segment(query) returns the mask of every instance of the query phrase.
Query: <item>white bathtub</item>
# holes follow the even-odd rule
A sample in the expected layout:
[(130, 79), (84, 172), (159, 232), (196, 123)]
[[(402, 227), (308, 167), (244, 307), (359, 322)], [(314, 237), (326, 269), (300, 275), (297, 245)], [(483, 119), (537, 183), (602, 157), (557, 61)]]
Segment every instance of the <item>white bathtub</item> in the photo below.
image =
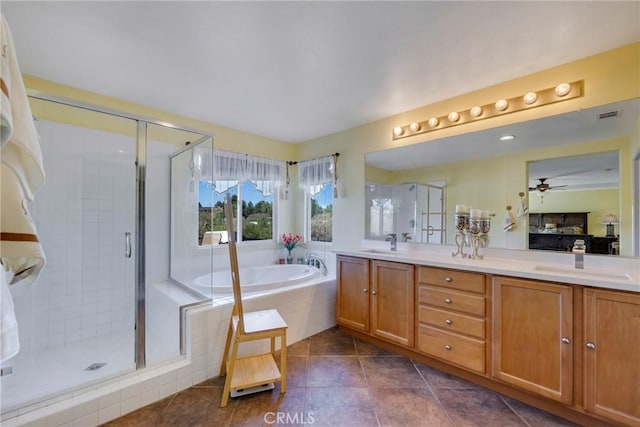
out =
[[(302, 264), (284, 264), (280, 265), (257, 266), (241, 268), (239, 273), (242, 292), (247, 293), (275, 289), (305, 282), (310, 281), (314, 279), (321, 274), (319, 269), (314, 267)], [(230, 270), (219, 270), (196, 278), (188, 286), (204, 295), (213, 296), (228, 295), (232, 293), (232, 283)]]

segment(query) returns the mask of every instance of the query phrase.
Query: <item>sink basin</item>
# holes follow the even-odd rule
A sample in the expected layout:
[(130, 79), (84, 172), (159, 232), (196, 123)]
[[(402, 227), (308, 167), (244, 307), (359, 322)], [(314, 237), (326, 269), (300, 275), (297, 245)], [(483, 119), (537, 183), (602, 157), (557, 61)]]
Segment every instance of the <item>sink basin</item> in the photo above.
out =
[(586, 268), (584, 269), (577, 269), (569, 266), (535, 265), (534, 270), (542, 272), (566, 274), (589, 278), (597, 279), (631, 281), (632, 279), (629, 274), (611, 272), (600, 270)]
[(394, 255), (402, 255), (403, 251), (393, 251), (385, 249), (380, 249), (366, 248), (364, 249), (360, 249), (359, 252), (363, 252), (375, 254)]

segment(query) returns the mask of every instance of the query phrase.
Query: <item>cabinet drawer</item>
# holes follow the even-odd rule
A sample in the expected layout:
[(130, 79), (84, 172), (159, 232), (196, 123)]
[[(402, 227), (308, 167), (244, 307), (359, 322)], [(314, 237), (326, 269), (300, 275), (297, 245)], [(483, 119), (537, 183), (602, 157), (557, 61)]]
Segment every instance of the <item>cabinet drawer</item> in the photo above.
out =
[(485, 328), (485, 319), (474, 317), (462, 314), (421, 305), (419, 308), (419, 312), (418, 316), (419, 322), (428, 324), (441, 329), (466, 334), (484, 340), (486, 335)]
[(433, 286), (419, 286), (419, 302), (422, 304), (427, 304), (447, 309), (471, 314), (484, 317), (485, 313), (485, 298), (482, 296), (450, 290)]
[(484, 274), (449, 270), (424, 266), (419, 268), (418, 273), (418, 282), (460, 290), (484, 294), (485, 292), (485, 278)]
[(439, 330), (425, 325), (419, 325), (418, 349), (422, 352), (480, 373), (485, 373), (485, 343), (482, 341)]

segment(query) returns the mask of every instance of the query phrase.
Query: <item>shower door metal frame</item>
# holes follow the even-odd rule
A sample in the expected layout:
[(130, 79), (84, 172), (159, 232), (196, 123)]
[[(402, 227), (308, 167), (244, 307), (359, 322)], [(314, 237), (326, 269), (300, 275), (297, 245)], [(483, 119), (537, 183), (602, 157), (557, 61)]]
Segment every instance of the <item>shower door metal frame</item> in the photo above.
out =
[(146, 163), (147, 141), (147, 125), (152, 124), (177, 130), (199, 134), (206, 138), (211, 138), (213, 144), (214, 134), (193, 127), (178, 125), (165, 121), (80, 101), (31, 89), (26, 89), (28, 97), (115, 116), (135, 121), (137, 126), (136, 139), (136, 175), (135, 240), (134, 244), (135, 250), (135, 322), (134, 358), (137, 370), (146, 367), (146, 330), (145, 326), (146, 312), (146, 221), (145, 217), (146, 209)]

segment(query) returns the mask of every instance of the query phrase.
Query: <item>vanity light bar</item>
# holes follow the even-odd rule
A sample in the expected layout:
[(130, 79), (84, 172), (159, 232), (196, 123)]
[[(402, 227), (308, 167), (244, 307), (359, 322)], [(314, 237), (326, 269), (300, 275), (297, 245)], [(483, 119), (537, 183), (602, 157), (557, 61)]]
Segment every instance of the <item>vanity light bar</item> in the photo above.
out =
[(584, 80), (569, 83), (561, 83), (554, 87), (548, 88), (534, 92), (528, 92), (524, 95), (506, 99), (500, 99), (493, 103), (480, 106), (474, 106), (470, 109), (458, 112), (454, 111), (442, 116), (430, 118), (426, 120), (392, 128), (392, 139), (396, 140), (454, 126), (524, 110), (583, 96)]

